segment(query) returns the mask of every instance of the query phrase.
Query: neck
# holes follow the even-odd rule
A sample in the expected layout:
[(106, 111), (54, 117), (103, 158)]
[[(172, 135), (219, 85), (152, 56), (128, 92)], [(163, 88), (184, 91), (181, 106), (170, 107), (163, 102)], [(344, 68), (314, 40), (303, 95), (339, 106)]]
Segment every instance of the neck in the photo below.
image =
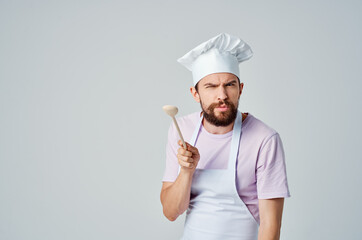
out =
[[(202, 121), (203, 126), (209, 133), (214, 134), (224, 134), (233, 130), (234, 123), (236, 119), (230, 124), (227, 126), (216, 126), (207, 121), (204, 117)], [(247, 114), (242, 113), (242, 121), (244, 121), (247, 116)]]

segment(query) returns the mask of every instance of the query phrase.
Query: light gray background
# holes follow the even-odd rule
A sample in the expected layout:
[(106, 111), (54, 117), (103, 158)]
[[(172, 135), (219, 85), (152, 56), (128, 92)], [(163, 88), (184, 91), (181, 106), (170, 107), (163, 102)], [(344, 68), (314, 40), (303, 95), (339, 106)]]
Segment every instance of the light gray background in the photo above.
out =
[(240, 65), (242, 80), (245, 84), (239, 109), (244, 112), (249, 112), (279, 132), (284, 144), (291, 197), (285, 201), (281, 239), (306, 240), (360, 239), (362, 232), (359, 221), (362, 213), (361, 168), (362, 153), (361, 140), (362, 17), (362, 1), (128, 1), (0, 1), (0, 239), (8, 240), (119, 239), (177, 239), (182, 235), (184, 215), (170, 223), (163, 215), (159, 197), (165, 162), (165, 148), (168, 128), (171, 121), (162, 111), (161, 107), (166, 104), (179, 105), (179, 116), (199, 110), (199, 106), (190, 95), (191, 73), (176, 62), (178, 58), (200, 43), (222, 32), (238, 35), (251, 45), (255, 56)]

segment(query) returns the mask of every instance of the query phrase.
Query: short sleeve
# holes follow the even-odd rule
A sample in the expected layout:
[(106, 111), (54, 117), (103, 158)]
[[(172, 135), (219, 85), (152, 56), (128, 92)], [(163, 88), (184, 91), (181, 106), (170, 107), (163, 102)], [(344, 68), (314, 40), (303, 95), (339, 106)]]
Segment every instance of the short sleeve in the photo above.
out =
[(177, 144), (178, 140), (176, 132), (176, 130), (173, 124), (171, 122), (168, 132), (168, 137), (166, 147), (166, 157), (165, 168), (163, 177), (162, 181), (170, 182), (174, 182), (176, 179), (178, 175), (179, 163), (178, 165), (177, 152), (178, 146)]
[(261, 148), (257, 163), (256, 173), (257, 187), (258, 199), (283, 198), (290, 197), (289, 187), (288, 185), (286, 169), (285, 157), (283, 145), (280, 137), (278, 133), (275, 133), (267, 139), (264, 144)]

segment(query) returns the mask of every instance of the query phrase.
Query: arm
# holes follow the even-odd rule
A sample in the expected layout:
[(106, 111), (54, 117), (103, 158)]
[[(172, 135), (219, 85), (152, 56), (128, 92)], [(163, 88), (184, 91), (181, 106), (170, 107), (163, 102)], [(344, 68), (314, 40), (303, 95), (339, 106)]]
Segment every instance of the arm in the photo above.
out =
[(284, 198), (290, 197), (289, 189), (287, 180), (285, 160), (285, 156), (282, 142), (278, 133), (275, 133), (264, 142), (258, 159), (256, 172), (257, 180), (257, 187), (259, 202), (259, 207), (260, 223), (258, 240), (279, 240), (281, 226)]
[(188, 172), (181, 169), (179, 174), (175, 182), (163, 182), (161, 193), (161, 202), (163, 206), (163, 213), (170, 221), (174, 221), (180, 215), (188, 208), (190, 196), (192, 178), (192, 174)]
[(258, 238), (258, 240), (280, 240), (280, 232), (282, 217), (283, 208), (284, 202), (284, 198), (275, 198), (273, 199), (259, 199), (259, 204), (260, 224)]
[[(163, 212), (166, 217), (171, 221), (173, 221), (187, 209), (189, 204), (191, 189), (192, 178), (200, 157), (197, 148), (194, 147), (187, 143), (187, 151), (181, 147), (178, 149), (178, 153), (177, 155), (178, 161), (181, 167), (180, 172), (178, 176), (174, 182), (164, 182), (162, 188), (160, 196), (161, 202), (163, 206)], [(182, 146), (181, 140), (178, 142), (180, 146)]]

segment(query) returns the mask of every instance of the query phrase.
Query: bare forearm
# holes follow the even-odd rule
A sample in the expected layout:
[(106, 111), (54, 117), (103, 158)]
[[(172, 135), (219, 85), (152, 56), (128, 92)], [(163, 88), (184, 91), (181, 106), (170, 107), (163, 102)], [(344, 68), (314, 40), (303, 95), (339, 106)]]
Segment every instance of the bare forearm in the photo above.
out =
[(260, 225), (259, 230), (258, 236), (258, 240), (279, 240), (280, 238), (280, 227), (276, 225)]
[(193, 173), (189, 171), (185, 171), (181, 169), (180, 173), (174, 183), (169, 187), (164, 190), (161, 195), (161, 200), (163, 207), (163, 212), (166, 217), (171, 221), (173, 221), (187, 209), (189, 204), (192, 179)]
[(282, 220), (283, 207), (284, 203), (284, 198), (274, 198), (272, 199), (259, 199), (259, 206), (260, 224), (258, 238), (258, 240), (280, 240), (280, 232)]

